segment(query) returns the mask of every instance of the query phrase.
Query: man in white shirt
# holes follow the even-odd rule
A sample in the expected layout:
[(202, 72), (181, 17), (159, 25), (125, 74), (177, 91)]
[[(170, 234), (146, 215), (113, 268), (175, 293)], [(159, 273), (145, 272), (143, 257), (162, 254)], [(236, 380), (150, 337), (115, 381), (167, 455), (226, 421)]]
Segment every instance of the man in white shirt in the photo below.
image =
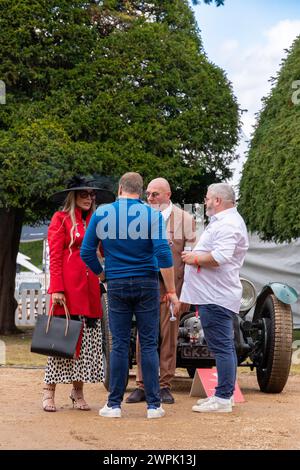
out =
[(198, 305), (201, 321), (208, 347), (215, 356), (218, 378), (218, 385), (212, 398), (205, 400), (200, 400), (192, 409), (197, 412), (232, 412), (232, 397), (235, 385), (237, 360), (234, 343), (233, 320), (235, 316), (239, 311), (242, 294), (242, 288), (239, 276), (239, 272), (244, 260), (249, 245), (246, 226), (235, 206), (235, 195), (231, 186), (226, 183), (217, 183), (209, 186), (205, 200), (206, 214), (210, 219), (209, 223), (192, 252), (182, 252), (182, 259), (186, 264), (183, 288), (182, 288), (180, 300), (187, 303)]

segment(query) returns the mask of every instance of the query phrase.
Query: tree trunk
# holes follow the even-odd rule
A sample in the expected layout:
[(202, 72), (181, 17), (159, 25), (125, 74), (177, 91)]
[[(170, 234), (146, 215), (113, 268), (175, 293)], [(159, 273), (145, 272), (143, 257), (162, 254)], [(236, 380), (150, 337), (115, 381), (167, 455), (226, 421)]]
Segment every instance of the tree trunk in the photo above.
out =
[(17, 307), (17, 302), (14, 295), (15, 291), (16, 262), (18, 253), (24, 214), (24, 210), (15, 208), (7, 209), (0, 208), (0, 334), (7, 335), (16, 333), (19, 331), (15, 325), (15, 311)]

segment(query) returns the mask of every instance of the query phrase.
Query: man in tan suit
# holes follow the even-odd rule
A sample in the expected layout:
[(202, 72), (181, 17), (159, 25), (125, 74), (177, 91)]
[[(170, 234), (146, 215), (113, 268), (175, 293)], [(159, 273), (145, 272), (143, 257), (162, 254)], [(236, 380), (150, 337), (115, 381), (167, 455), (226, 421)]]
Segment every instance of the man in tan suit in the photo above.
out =
[[(193, 246), (196, 240), (195, 229), (195, 222), (193, 218), (190, 214), (171, 203), (171, 189), (167, 180), (163, 178), (156, 178), (149, 183), (146, 193), (148, 202), (152, 207), (160, 210), (165, 220), (167, 237), (172, 251), (175, 277), (175, 286), (178, 299), (180, 295), (184, 276), (184, 264), (181, 258), (181, 254), (185, 246)], [(175, 374), (178, 331), (181, 313), (187, 310), (185, 304), (174, 321), (170, 321), (170, 312), (165, 299), (165, 288), (162, 280), (160, 283), (160, 394), (162, 403), (174, 403), (174, 398), (171, 393), (171, 382)], [(137, 387), (128, 397), (126, 403), (136, 403), (141, 401), (145, 401), (145, 396), (141, 369), (139, 344), (137, 340)]]

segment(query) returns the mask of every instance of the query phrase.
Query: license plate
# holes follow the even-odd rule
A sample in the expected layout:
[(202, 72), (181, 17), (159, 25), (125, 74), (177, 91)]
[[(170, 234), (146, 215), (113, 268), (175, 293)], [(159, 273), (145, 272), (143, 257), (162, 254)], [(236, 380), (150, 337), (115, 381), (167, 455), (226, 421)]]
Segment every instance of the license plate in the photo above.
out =
[(182, 346), (181, 351), (181, 357), (184, 358), (210, 358), (214, 358), (213, 356), (208, 349), (207, 346), (196, 345), (190, 346), (192, 345), (188, 345), (186, 346)]

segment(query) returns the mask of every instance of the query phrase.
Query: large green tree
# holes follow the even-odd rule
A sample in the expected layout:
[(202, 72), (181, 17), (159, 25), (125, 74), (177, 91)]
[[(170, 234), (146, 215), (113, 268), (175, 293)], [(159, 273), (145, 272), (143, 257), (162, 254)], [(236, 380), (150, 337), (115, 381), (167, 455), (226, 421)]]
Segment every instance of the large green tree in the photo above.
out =
[(299, 89), (300, 67), (300, 37), (298, 37), (284, 59), (280, 70), (276, 77), (272, 79), (273, 85), (270, 95), (263, 99), (263, 104), (251, 143), (247, 161), (244, 166), (240, 187), (240, 200), (239, 207), (251, 231), (256, 231), (265, 240), (273, 240), (279, 242), (290, 241), (294, 238), (300, 237), (300, 179), (300, 97)]
[(50, 193), (61, 188), (66, 178), (76, 173), (100, 173), (118, 177), (125, 171), (134, 170), (142, 173), (146, 181), (158, 175), (166, 176), (174, 186), (174, 198), (179, 201), (194, 202), (203, 196), (206, 185), (210, 182), (224, 179), (230, 175), (229, 166), (235, 156), (233, 150), (237, 141), (239, 124), (239, 110), (230, 85), (223, 71), (209, 62), (204, 52), (192, 12), (185, 0), (120, 1), (116, 0), (97, 1), (31, 0), (0, 1), (0, 79), (5, 81), (7, 90), (6, 105), (0, 106), (0, 246), (7, 247), (0, 251), (0, 333), (13, 331), (15, 305), (13, 297), (16, 255), (23, 221), (37, 222), (50, 216), (53, 209), (46, 199)]
[(24, 220), (37, 221), (45, 217), (49, 208), (45, 202), (47, 194), (61, 184), (63, 178), (73, 175), (76, 165), (78, 170), (88, 171), (94, 166), (99, 168), (100, 164), (95, 156), (93, 143), (83, 142), (73, 142), (59, 121), (60, 116), (52, 116), (46, 109), (42, 114), (35, 112), (55, 89), (57, 76), (61, 80), (82, 64), (89, 63), (92, 50), (97, 39), (97, 31), (91, 25), (90, 13), (86, 7), (86, 2), (74, 1), (10, 1), (0, 0), (0, 77), (5, 83), (7, 92), (5, 105), (0, 105), (0, 298), (0, 332), (5, 334), (14, 331), (14, 314), (16, 303), (14, 296), (16, 261), (22, 224)]

